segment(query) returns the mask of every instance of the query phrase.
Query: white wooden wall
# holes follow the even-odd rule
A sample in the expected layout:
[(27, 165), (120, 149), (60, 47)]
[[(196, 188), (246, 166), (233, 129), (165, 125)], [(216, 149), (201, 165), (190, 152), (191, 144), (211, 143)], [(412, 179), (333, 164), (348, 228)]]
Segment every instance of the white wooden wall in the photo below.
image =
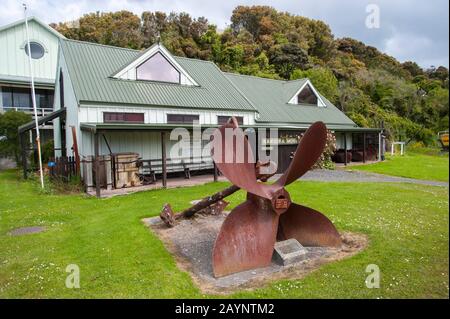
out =
[(167, 114), (191, 114), (199, 115), (199, 120), (200, 124), (217, 124), (217, 120), (218, 116), (242, 116), (244, 121), (244, 125), (253, 125), (254, 123), (255, 112), (240, 112), (228, 111), (208, 110), (186, 109), (173, 109), (167, 108), (147, 107), (105, 106), (82, 105), (79, 110), (79, 123), (103, 123), (103, 112), (127, 112), (144, 113), (144, 121), (148, 124), (167, 124)]
[[(105, 132), (104, 135), (113, 153), (126, 152), (133, 152), (138, 153), (141, 158), (146, 159), (159, 159), (162, 157), (161, 146), (161, 133), (157, 131), (136, 131), (132, 132), (128, 131), (111, 131), (109, 132)], [(82, 144), (80, 144), (82, 149), (80, 153), (81, 156), (88, 156), (94, 154), (94, 142), (93, 133), (82, 131), (81, 136)], [(166, 141), (166, 149), (167, 157), (170, 158), (184, 157), (182, 153), (174, 156), (171, 155), (171, 149), (177, 142), (177, 140), (171, 140), (168, 132), (165, 139)], [(103, 136), (101, 134), (99, 138), (99, 151), (100, 155), (106, 155), (110, 153)], [(202, 144), (190, 144), (194, 146), (192, 152), (198, 151), (194, 156), (201, 156), (201, 150), (210, 141), (202, 141)]]
[[(28, 57), (24, 49), (26, 41), (26, 35), (25, 22), (0, 32), (0, 75), (30, 77), (29, 70)], [(58, 52), (58, 37), (31, 19), (29, 22), (29, 36), (31, 42), (35, 41), (43, 45), (45, 52), (44, 56), (40, 59), (33, 59), (34, 75), (36, 79), (47, 79), (54, 80), (56, 72)]]

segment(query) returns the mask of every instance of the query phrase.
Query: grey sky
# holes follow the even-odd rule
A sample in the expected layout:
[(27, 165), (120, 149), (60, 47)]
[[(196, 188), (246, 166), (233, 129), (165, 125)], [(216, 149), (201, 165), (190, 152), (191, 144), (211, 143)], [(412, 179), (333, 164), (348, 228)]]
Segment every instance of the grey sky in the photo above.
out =
[[(204, 16), (221, 28), (225, 27), (229, 22), (232, 10), (238, 5), (252, 5), (261, 4), (270, 5), (281, 11), (287, 11), (293, 14), (297, 14), (324, 21), (331, 26), (332, 30), (336, 37), (350, 36), (376, 47), (382, 51), (394, 56), (401, 61), (412, 60), (424, 67), (443, 65), (449, 67), (449, 0), (443, 0), (289, 0), (272, 1), (266, 0), (253, 1), (249, 0), (229, 0), (225, 1), (205, 0), (111, 0), (26, 0), (30, 9), (30, 14), (37, 16), (47, 23), (73, 20), (85, 13), (99, 11), (114, 11), (124, 9), (132, 11), (138, 14), (145, 10), (152, 11), (178, 12), (185, 11), (195, 17)], [(2, 0), (2, 9), (0, 13), (0, 25), (15, 21), (23, 17), (22, 4), (23, 0)], [(380, 29), (370, 29), (365, 26), (365, 21), (367, 16), (366, 9), (367, 4), (377, 4), (380, 9)]]

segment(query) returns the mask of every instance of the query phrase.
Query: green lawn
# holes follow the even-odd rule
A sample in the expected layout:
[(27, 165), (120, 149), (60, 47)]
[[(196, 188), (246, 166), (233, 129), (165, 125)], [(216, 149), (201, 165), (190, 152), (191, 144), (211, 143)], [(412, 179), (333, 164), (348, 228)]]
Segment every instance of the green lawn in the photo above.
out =
[[(126, 196), (100, 200), (82, 195), (50, 195), (40, 193), (35, 183), (20, 181), (17, 171), (0, 172), (0, 298), (95, 298), (185, 298), (217, 297), (202, 295), (188, 274), (178, 269), (172, 256), (167, 252), (158, 238), (141, 224), (141, 218), (158, 214), (162, 204), (169, 200), (175, 209), (182, 209), (188, 202), (225, 187), (225, 182), (189, 188), (150, 191)], [(448, 189), (410, 184), (391, 184), (298, 182), (288, 186), (293, 200), (321, 210), (332, 219), (340, 230), (364, 233), (369, 236), (370, 244), (366, 250), (352, 258), (326, 265), (301, 280), (285, 280), (274, 282), (253, 291), (239, 291), (230, 297), (319, 298), (394, 298), (416, 297), (449, 298), (449, 236)], [(381, 289), (369, 289), (365, 287), (366, 267), (370, 264), (377, 264), (381, 271)], [(66, 268), (67, 264), (76, 264), (80, 267), (81, 289), (65, 288)], [(42, 224), (49, 229), (44, 233), (12, 237), (6, 233), (13, 228)], [(244, 194), (240, 192), (230, 198), (233, 206), (243, 200)]]
[(449, 159), (448, 155), (434, 156), (409, 152), (402, 156), (398, 155), (394, 156), (388, 156), (385, 161), (368, 165), (356, 166), (350, 167), (353, 169), (389, 175), (412, 178), (426, 180), (445, 181), (449, 182)]

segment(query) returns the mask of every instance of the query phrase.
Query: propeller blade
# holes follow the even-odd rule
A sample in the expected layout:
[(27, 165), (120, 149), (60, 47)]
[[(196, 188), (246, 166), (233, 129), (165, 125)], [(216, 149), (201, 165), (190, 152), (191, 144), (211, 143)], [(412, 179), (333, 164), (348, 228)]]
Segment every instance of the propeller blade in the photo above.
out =
[(341, 245), (340, 235), (335, 227), (329, 219), (321, 213), (311, 208), (293, 203), (292, 202), (287, 211), (280, 216), (279, 227), (279, 233), (278, 238), (285, 239), (295, 238), (300, 243), (304, 246), (321, 246), (336, 247)]
[(283, 186), (290, 184), (305, 174), (317, 161), (322, 153), (326, 143), (327, 129), (323, 122), (316, 122), (310, 126), (301, 139), (294, 156), (286, 172), (277, 180), (276, 184)]
[(233, 211), (225, 219), (214, 245), (212, 261), (214, 276), (219, 277), (238, 272), (270, 265), (276, 238), (279, 217), (270, 209), (264, 209), (258, 206), (252, 200), (248, 200), (231, 210)]
[(238, 127), (236, 123), (228, 123), (218, 128), (214, 133), (212, 144), (212, 157), (217, 167), (224, 176), (233, 184), (253, 194), (266, 198), (271, 199), (273, 192), (281, 187), (277, 186), (267, 185), (257, 182), (255, 167), (255, 162), (252, 151), (246, 136), (242, 130)]

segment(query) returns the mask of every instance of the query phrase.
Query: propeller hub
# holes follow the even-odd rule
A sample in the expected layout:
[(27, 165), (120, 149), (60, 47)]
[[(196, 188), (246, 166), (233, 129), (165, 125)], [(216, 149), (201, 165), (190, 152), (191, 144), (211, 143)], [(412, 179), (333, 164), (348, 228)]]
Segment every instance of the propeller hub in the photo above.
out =
[(284, 188), (280, 188), (273, 193), (271, 202), (273, 210), (279, 215), (280, 215), (286, 211), (289, 207), (291, 203), (290, 195), (289, 194)]

